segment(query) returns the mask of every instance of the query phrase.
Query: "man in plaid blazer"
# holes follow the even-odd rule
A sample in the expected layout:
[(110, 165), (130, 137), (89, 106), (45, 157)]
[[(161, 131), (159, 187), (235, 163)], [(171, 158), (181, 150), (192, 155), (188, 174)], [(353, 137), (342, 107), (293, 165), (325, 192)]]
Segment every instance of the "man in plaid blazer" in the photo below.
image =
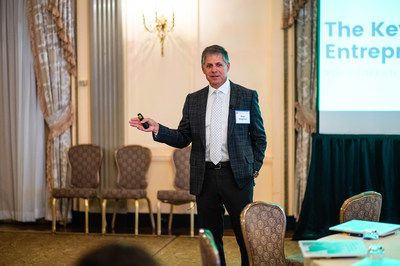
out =
[[(257, 92), (243, 87), (230, 81), (227, 76), (230, 66), (228, 54), (224, 48), (216, 44), (205, 49), (202, 54), (202, 69), (209, 83), (209, 86), (188, 95), (183, 108), (183, 116), (177, 129), (171, 129), (156, 122), (150, 118), (140, 121), (136, 116), (130, 120), (130, 125), (144, 131), (153, 132), (154, 140), (178, 148), (182, 148), (192, 144), (190, 160), (190, 191), (196, 198), (199, 228), (209, 229), (213, 234), (220, 255), (221, 265), (225, 265), (225, 260), (222, 241), (224, 226), (223, 219), (226, 207), (229, 214), (231, 222), (242, 256), (242, 265), (248, 265), (248, 258), (240, 226), (240, 213), (247, 204), (253, 201), (253, 191), (254, 181), (263, 163), (267, 141), (259, 106)], [(222, 109), (221, 113), (222, 135), (221, 159), (217, 164), (210, 162), (211, 118), (211, 109), (218, 90), (222, 97)], [(149, 128), (144, 129), (143, 123), (149, 123)]]

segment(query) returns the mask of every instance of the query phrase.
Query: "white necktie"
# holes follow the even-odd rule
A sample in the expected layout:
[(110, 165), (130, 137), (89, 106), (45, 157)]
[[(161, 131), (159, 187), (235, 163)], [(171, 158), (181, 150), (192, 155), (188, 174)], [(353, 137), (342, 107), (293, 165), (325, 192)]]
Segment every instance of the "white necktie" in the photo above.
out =
[(221, 147), (222, 145), (222, 116), (221, 118), (222, 112), (222, 92), (218, 90), (215, 90), (216, 96), (212, 108), (211, 116), (210, 135), (210, 160), (215, 164), (219, 163), (222, 157)]

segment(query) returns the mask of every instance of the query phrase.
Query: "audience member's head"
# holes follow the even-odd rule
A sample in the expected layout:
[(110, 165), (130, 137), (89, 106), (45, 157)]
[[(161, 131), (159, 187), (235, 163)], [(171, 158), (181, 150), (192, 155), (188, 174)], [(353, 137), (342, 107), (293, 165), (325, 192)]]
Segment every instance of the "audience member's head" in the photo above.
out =
[(115, 244), (108, 244), (98, 248), (93, 249), (86, 254), (78, 261), (77, 266), (110, 266), (108, 265), (117, 266), (160, 266), (161, 264), (149, 253), (145, 249), (135, 246), (124, 244)]

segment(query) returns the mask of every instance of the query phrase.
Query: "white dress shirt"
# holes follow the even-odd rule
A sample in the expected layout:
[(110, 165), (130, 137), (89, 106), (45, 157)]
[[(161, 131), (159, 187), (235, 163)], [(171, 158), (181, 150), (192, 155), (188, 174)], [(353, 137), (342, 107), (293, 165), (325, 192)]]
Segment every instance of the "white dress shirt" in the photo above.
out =
[(212, 105), (216, 97), (215, 91), (218, 90), (222, 92), (222, 134), (222, 157), (221, 162), (229, 161), (229, 156), (227, 146), (228, 122), (229, 109), (230, 99), (230, 82), (228, 78), (227, 81), (218, 89), (213, 88), (209, 84), (209, 90), (206, 111), (206, 125), (205, 123), (206, 129), (206, 161), (210, 161), (210, 131), (211, 113)]

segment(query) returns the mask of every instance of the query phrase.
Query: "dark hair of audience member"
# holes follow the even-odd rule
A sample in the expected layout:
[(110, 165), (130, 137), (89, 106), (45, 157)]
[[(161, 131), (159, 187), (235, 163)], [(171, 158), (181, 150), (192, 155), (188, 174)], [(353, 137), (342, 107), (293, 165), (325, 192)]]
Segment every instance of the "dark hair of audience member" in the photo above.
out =
[(108, 265), (117, 266), (161, 266), (161, 264), (149, 253), (145, 249), (135, 246), (124, 244), (109, 244), (93, 249), (87, 253), (78, 261), (77, 266), (110, 266)]

